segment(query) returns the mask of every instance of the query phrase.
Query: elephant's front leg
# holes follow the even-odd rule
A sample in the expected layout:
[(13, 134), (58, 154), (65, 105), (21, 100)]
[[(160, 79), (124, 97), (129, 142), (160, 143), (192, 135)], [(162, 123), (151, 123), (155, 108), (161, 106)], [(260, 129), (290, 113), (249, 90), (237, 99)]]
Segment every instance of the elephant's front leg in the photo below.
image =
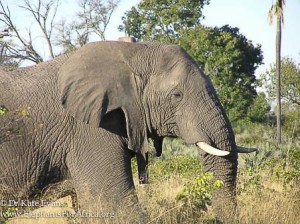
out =
[(128, 221), (128, 223), (133, 223), (137, 220), (141, 220), (147, 217), (145, 212), (139, 204), (136, 193), (135, 192), (131, 168), (131, 163), (132, 153), (127, 149), (126, 142), (117, 136), (113, 136), (105, 132), (104, 134), (96, 136), (91, 140), (90, 136), (87, 138), (81, 138), (80, 143), (76, 150), (69, 153), (67, 162), (75, 187), (80, 211), (85, 210), (91, 212), (99, 212), (114, 213), (116, 219), (133, 219)]

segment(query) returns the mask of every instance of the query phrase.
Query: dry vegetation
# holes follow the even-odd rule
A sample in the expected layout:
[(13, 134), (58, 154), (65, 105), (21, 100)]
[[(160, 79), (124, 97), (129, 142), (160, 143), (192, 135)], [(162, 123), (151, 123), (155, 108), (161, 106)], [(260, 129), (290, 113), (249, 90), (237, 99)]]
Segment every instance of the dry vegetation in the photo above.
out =
[[(286, 137), (286, 144), (282, 147), (277, 147), (272, 139), (274, 135), (272, 129), (264, 126), (257, 126), (253, 129), (248, 130), (237, 130), (237, 141), (241, 144), (252, 146), (257, 146), (260, 150), (259, 155), (243, 156), (240, 157), (240, 166), (238, 180), (238, 193), (239, 215), (237, 219), (237, 223), (246, 224), (272, 224), (294, 224), (299, 223), (300, 217), (300, 191), (298, 187), (300, 178), (300, 141), (295, 138), (292, 142)], [(214, 218), (210, 205), (205, 209), (209, 202), (209, 197), (201, 200), (205, 200), (205, 206), (200, 206), (195, 202), (196, 198), (190, 195), (186, 195), (185, 200), (179, 200), (178, 195), (182, 194), (186, 188), (191, 188), (191, 183), (195, 183), (195, 179), (204, 174), (198, 171), (201, 167), (200, 162), (195, 158), (189, 158), (186, 156), (174, 156), (174, 152), (165, 152), (165, 158), (173, 158), (164, 160), (160, 159), (152, 160), (150, 166), (150, 184), (146, 185), (140, 185), (136, 184), (136, 189), (140, 200), (147, 210), (153, 223), (179, 224), (186, 223), (221, 223)], [(73, 218), (57, 219), (59, 218), (35, 219), (11, 219), (8, 223), (80, 223), (80, 220)], [(133, 223), (132, 220), (125, 220), (126, 212), (112, 219), (108, 218), (104, 219), (92, 219), (92, 223)], [(58, 208), (40, 208), (34, 212), (56, 212), (60, 209), (71, 213), (75, 211), (71, 208), (70, 197), (66, 197), (60, 200), (66, 201), (66, 207)], [(176, 141), (171, 144), (179, 151), (186, 149)], [(202, 185), (209, 196), (211, 189), (211, 185)], [(136, 164), (133, 165), (136, 183), (137, 175)], [(195, 189), (192, 189), (189, 194), (194, 193)]]

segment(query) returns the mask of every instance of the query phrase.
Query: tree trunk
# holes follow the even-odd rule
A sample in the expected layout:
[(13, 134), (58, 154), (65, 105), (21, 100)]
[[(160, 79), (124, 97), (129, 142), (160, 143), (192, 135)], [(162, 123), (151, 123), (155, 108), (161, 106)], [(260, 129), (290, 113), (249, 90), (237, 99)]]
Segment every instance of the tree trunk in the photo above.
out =
[[(281, 16), (279, 15), (277, 15), (277, 25), (276, 44), (276, 75), (277, 79), (276, 88), (276, 93), (277, 111), (277, 136), (277, 143), (280, 144), (281, 144)], [(279, 1), (279, 7), (281, 7), (281, 1)]]

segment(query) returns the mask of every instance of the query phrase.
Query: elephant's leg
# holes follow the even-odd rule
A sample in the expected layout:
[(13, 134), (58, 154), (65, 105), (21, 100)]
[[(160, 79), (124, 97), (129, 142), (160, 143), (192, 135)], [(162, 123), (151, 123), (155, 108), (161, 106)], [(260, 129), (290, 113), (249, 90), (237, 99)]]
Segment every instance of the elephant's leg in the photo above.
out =
[(136, 156), (138, 168), (139, 184), (148, 184), (148, 175), (149, 177), (148, 168), (148, 153), (145, 154), (145, 156), (142, 155), (138, 153), (137, 152)]
[[(68, 160), (68, 165), (75, 187), (80, 210), (84, 210), (94, 212), (107, 212), (114, 213), (117, 219), (124, 215), (126, 219), (134, 218), (127, 223), (135, 223), (132, 221), (147, 218), (145, 210), (139, 205), (136, 193), (135, 192), (131, 169), (131, 162), (132, 154), (125, 146), (122, 142), (116, 143), (119, 139), (102, 138), (101, 140), (98, 136), (99, 143), (85, 142), (76, 153), (70, 153)], [(110, 139), (109, 142), (105, 140)]]

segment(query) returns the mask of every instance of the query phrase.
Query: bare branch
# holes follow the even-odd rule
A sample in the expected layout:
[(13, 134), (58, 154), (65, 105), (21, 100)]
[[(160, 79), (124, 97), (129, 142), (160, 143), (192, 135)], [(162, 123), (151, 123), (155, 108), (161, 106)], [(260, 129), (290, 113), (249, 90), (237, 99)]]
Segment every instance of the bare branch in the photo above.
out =
[[(79, 3), (80, 10), (77, 14), (78, 21), (77, 19), (68, 25), (64, 24), (64, 32), (68, 32), (70, 35), (62, 34), (60, 32), (58, 44), (65, 45), (62, 43), (66, 43), (66, 40), (62, 38), (67, 36), (70, 38), (67, 42), (72, 43), (72, 46), (82, 46), (89, 42), (90, 38), (94, 35), (98, 36), (101, 40), (105, 40), (105, 32), (111, 18), (111, 17), (119, 2), (119, 0), (107, 0), (109, 1), (101, 0), (81, 0)], [(61, 32), (62, 30), (58, 31)]]
[(1, 39), (6, 36), (9, 36), (8, 29), (4, 29), (6, 30), (0, 31), (0, 39)]
[(53, 32), (55, 26), (54, 23), (55, 18), (57, 14), (58, 9), (60, 4), (60, 0), (56, 1), (56, 3), (55, 8), (54, 8), (52, 17), (50, 21), (50, 25), (49, 34), (50, 38), (52, 36), (52, 32)]
[[(14, 58), (18, 60), (28, 60), (35, 63), (39, 63), (44, 61), (43, 57), (39, 54), (34, 44), (33, 37), (32, 33), (30, 29), (27, 32), (27, 37), (21, 35), (17, 27), (13, 22), (11, 12), (8, 6), (4, 6), (4, 5), (0, 0), (0, 21), (4, 23), (8, 27), (10, 36), (9, 40), (10, 39), (15, 41), (13, 42), (9, 42), (5, 45), (6, 49), (5, 53), (10, 54), (7, 56)], [(42, 32), (42, 37), (46, 40), (50, 57), (53, 58), (55, 57), (52, 44), (52, 39), (54, 27), (55, 26), (54, 22), (61, 0), (37, 0), (35, 6), (32, 0), (22, 0), (21, 4), (19, 7), (30, 13), (30, 14)], [(0, 35), (1, 38), (1, 32)]]
[[(24, 5), (20, 5), (20, 7), (30, 12), (39, 26), (47, 42), (48, 47), (51, 58), (52, 58), (56, 57), (54, 55), (52, 43), (51, 39), (54, 26), (54, 20), (59, 6), (60, 0), (51, 0), (47, 3), (43, 3), (42, 0), (38, 0), (38, 6), (34, 6), (28, 1), (30, 0), (24, 0)], [(49, 19), (49, 14), (53, 7), (54, 7), (53, 12), (53, 14), (50, 20), (50, 27), (48, 30), (47, 25), (47, 23)]]
[(20, 43), (20, 45), (5, 44), (6, 52), (8, 57), (23, 60), (28, 60), (33, 62), (36, 63), (43, 61), (39, 54), (35, 51), (33, 45), (32, 47), (32, 42), (28, 41), (22, 37), (18, 30), (16, 26), (11, 19), (11, 13), (9, 7), (4, 7), (4, 6), (1, 1), (0, 4), (1, 10), (0, 14), (4, 17), (0, 18), (0, 21), (4, 22), (9, 28), (11, 34), (9, 35), (13, 38), (16, 38)]

